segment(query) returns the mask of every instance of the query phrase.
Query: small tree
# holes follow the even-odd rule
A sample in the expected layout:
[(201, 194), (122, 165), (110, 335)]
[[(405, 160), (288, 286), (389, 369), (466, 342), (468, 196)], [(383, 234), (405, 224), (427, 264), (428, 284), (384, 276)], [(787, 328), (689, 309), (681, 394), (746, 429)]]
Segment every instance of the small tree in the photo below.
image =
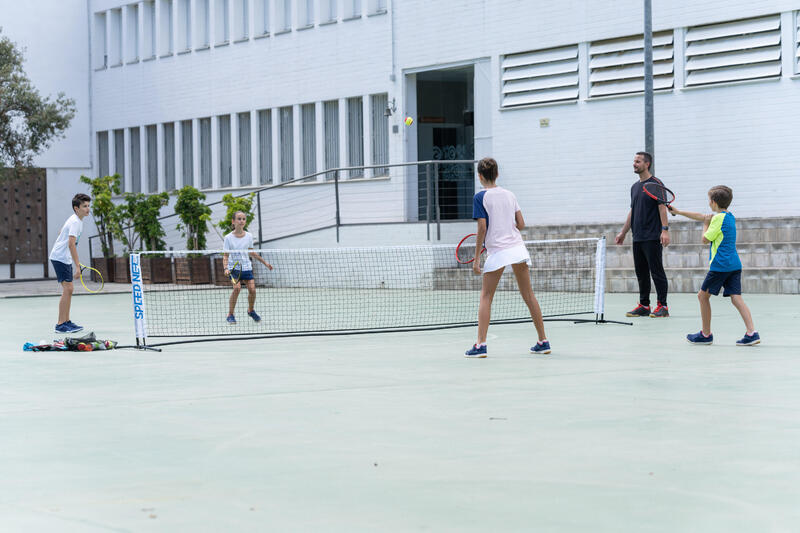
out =
[(206, 248), (206, 234), (208, 230), (208, 223), (210, 220), (211, 209), (201, 201), (206, 199), (206, 194), (201, 192), (193, 186), (187, 185), (177, 191), (177, 200), (175, 206), (175, 213), (179, 215), (182, 223), (176, 227), (182, 231), (182, 235), (187, 238), (187, 250), (201, 250)]
[(116, 223), (112, 230), (112, 234), (121, 241), (125, 249), (125, 255), (138, 248), (139, 237), (135, 228), (135, 216), (139, 199), (144, 194), (138, 193), (125, 193), (123, 198), (124, 202), (116, 205), (114, 216)]
[(245, 196), (234, 197), (231, 193), (223, 195), (222, 202), (227, 208), (225, 217), (216, 224), (224, 232), (229, 232), (234, 229), (232, 223), (233, 215), (238, 211), (243, 211), (246, 215), (246, 221), (245, 230), (249, 225), (254, 217), (252, 210), (255, 193), (251, 193)]
[(128, 253), (141, 247), (148, 250), (163, 250), (166, 245), (162, 238), (165, 234), (159, 218), (161, 208), (169, 202), (169, 194), (165, 192), (159, 194), (147, 195), (140, 193), (125, 193), (124, 202), (116, 206), (114, 216), (115, 224), (113, 230), (114, 236), (120, 240)]
[(11, 166), (18, 170), (26, 166), (31, 166), (34, 157), (49, 147), (53, 139), (63, 136), (76, 112), (75, 100), (66, 97), (64, 93), (58, 93), (54, 101), (47, 97), (43, 98), (33, 86), (23, 70), (23, 52), (8, 38), (0, 35), (0, 167)]
[(98, 233), (104, 258), (114, 257), (113, 238), (114, 227), (117, 223), (116, 218), (117, 212), (116, 207), (112, 199), (113, 194), (120, 194), (120, 186), (121, 178), (117, 173), (112, 176), (97, 177), (93, 179), (85, 176), (80, 176), (80, 181), (89, 185), (92, 199), (91, 211)]

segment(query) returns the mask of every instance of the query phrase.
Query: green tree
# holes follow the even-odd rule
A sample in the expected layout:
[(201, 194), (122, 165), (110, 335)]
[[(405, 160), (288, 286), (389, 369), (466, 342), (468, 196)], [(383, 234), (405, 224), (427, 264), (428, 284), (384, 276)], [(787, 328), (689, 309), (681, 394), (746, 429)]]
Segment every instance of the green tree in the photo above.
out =
[(255, 217), (252, 211), (255, 193), (249, 193), (248, 195), (235, 197), (230, 193), (223, 195), (222, 202), (227, 208), (225, 217), (216, 224), (224, 232), (229, 232), (233, 230), (232, 217), (238, 211), (243, 211), (246, 215), (246, 221), (245, 230)]
[(92, 200), (91, 211), (100, 239), (103, 257), (107, 258), (114, 257), (113, 236), (117, 210), (111, 196), (120, 194), (121, 177), (117, 173), (112, 176), (107, 176), (92, 178), (85, 176), (80, 177), (81, 182), (89, 185)]
[(183, 236), (187, 238), (187, 250), (203, 250), (206, 246), (206, 234), (208, 231), (208, 222), (210, 221), (211, 209), (202, 202), (207, 196), (193, 186), (187, 185), (177, 191), (177, 200), (175, 206), (175, 213), (179, 215), (182, 223), (176, 227), (183, 230)]
[(161, 208), (169, 203), (169, 193), (165, 193), (146, 195), (142, 193), (125, 193), (124, 202), (116, 206), (114, 216), (116, 222), (113, 229), (113, 234), (122, 242), (126, 249), (126, 253), (138, 249), (140, 245), (145, 250), (162, 250), (167, 246), (162, 238), (165, 234), (159, 219)]
[(59, 92), (54, 100), (49, 97), (42, 97), (29, 80), (23, 69), (23, 51), (7, 37), (0, 35), (0, 167), (9, 166), (18, 170), (23, 167), (32, 165), (33, 158), (49, 147), (53, 140), (63, 136), (76, 112), (75, 101), (66, 97), (63, 92)]

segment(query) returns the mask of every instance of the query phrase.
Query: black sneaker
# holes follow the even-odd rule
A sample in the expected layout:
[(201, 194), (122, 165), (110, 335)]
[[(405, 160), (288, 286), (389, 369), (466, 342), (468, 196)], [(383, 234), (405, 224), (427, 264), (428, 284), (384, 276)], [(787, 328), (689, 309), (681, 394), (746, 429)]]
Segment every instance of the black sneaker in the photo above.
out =
[(663, 317), (669, 317), (668, 307), (659, 303), (653, 311), (649, 316), (654, 318)]
[(626, 313), (626, 317), (650, 317), (650, 306), (644, 306), (640, 304), (636, 308)]

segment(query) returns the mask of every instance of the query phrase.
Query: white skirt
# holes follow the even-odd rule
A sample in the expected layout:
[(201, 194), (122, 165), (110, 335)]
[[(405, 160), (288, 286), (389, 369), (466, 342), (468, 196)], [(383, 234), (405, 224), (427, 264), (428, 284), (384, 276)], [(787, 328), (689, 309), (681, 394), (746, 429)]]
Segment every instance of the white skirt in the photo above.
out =
[(482, 273), (492, 272), (509, 265), (526, 262), (530, 267), (531, 263), (530, 255), (524, 244), (520, 244), (512, 248), (504, 249), (488, 255), (484, 263)]

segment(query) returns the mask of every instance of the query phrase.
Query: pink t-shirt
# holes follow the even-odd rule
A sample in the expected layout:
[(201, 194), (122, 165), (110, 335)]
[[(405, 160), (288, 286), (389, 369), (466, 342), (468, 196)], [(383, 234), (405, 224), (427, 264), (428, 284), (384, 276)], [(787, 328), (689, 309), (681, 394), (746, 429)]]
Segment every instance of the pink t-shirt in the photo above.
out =
[(473, 201), (473, 219), (483, 218), (487, 219), (487, 232), (484, 244), (489, 254), (524, 244), (520, 231), (516, 227), (515, 214), (520, 208), (515, 196), (512, 192), (500, 187), (494, 187), (482, 190), (475, 194)]

